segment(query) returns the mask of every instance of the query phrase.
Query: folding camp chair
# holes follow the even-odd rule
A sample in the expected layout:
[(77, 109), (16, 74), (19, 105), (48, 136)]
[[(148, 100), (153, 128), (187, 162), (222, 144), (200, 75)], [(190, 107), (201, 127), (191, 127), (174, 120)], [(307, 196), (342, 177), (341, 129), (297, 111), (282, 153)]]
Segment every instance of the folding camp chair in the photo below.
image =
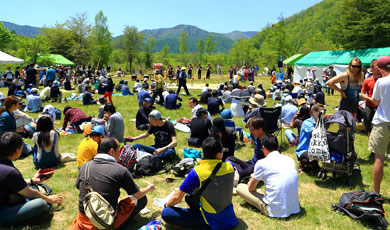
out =
[(280, 133), (281, 139), (281, 141), (280, 146), (281, 144), (283, 139), (281, 119), (281, 111), (282, 107), (280, 106), (278, 107), (272, 108), (264, 107), (260, 107), (259, 111), (260, 113), (260, 117), (262, 117), (266, 122), (266, 130), (265, 130), (267, 134), (272, 134), (276, 136)]

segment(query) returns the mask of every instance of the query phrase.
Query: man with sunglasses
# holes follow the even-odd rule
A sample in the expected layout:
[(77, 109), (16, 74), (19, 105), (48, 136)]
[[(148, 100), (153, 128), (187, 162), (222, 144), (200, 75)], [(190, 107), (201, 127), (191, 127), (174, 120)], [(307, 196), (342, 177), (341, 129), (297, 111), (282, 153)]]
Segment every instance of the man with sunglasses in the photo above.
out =
[(378, 105), (377, 110), (372, 121), (373, 127), (370, 135), (369, 142), (369, 151), (374, 152), (375, 154), (375, 161), (373, 171), (374, 192), (380, 193), (380, 187), (383, 176), (383, 168), (384, 164), (385, 154), (390, 152), (390, 91), (388, 90), (390, 87), (390, 56), (381, 56), (377, 61), (377, 66), (379, 69), (379, 71), (383, 77), (377, 80), (373, 92), (373, 104)]

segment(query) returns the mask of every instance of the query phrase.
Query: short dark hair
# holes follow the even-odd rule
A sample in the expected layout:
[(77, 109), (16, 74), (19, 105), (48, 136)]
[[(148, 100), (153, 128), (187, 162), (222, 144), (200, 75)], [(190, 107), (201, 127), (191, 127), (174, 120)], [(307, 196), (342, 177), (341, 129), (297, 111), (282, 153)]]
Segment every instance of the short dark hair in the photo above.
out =
[(68, 110), (72, 108), (71, 106), (65, 106), (63, 112), (64, 115)]
[(261, 128), (265, 133), (266, 129), (266, 123), (264, 119), (260, 117), (254, 117), (250, 120), (249, 125), (250, 126), (251, 126), (255, 129), (259, 129)]
[(104, 106), (104, 110), (105, 112), (109, 112), (113, 114), (116, 112), (116, 109), (114, 105), (110, 103), (109, 103)]
[(198, 104), (198, 99), (194, 97), (193, 97), (189, 98), (189, 102), (190, 101), (192, 100), (194, 103)]
[(16, 151), (18, 149), (23, 146), (23, 139), (20, 135), (15, 132), (5, 132), (7, 133), (3, 133), (0, 137), (0, 146), (2, 150), (1, 152), (0, 150), (0, 156), (4, 158), (6, 158), (13, 155)]
[(113, 137), (103, 137), (105, 138), (101, 139), (99, 146), (99, 148), (98, 152), (101, 153), (108, 154), (110, 150), (111, 149), (115, 149), (115, 150), (119, 148), (121, 146), (118, 143), (117, 139)]
[(217, 154), (217, 153), (221, 153), (223, 149), (222, 143), (218, 137), (209, 137), (205, 139), (202, 144), (202, 148), (204, 155), (204, 159), (215, 159)]
[(274, 135), (268, 134), (264, 136), (263, 136), (261, 140), (261, 143), (268, 151), (273, 152), (271, 151), (276, 151), (280, 148), (279, 147), (277, 138)]
[(208, 113), (208, 111), (204, 108), (199, 108), (196, 112), (196, 116), (198, 117), (202, 117), (201, 116)]

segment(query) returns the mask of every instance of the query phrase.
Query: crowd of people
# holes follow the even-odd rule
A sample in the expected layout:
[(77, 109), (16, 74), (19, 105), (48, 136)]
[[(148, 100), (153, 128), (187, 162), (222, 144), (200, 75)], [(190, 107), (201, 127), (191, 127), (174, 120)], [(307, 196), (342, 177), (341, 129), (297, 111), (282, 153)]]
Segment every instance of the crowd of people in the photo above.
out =
[[(52, 217), (51, 206), (63, 203), (62, 195), (49, 195), (42, 192), (37, 186), (49, 178), (41, 176), (41, 169), (56, 167), (63, 157), (59, 151), (59, 139), (62, 132), (84, 133), (85, 137), (78, 146), (76, 163), (79, 173), (75, 184), (79, 192), (78, 212), (71, 229), (93, 229), (93, 224), (86, 213), (83, 201), (87, 193), (86, 188), (90, 186), (104, 198), (119, 213), (113, 226), (130, 226), (132, 221), (148, 202), (147, 193), (152, 192), (156, 186), (150, 183), (144, 188), (139, 188), (126, 168), (119, 165), (121, 142), (137, 142), (154, 134), (154, 145), (133, 144), (132, 148), (171, 163), (178, 156), (175, 147), (179, 144), (174, 124), (156, 109), (157, 104), (171, 110), (183, 108), (183, 99), (179, 95), (182, 86), (189, 96), (185, 80), (193, 77), (191, 64), (188, 68), (178, 66), (176, 75), (170, 65), (166, 73), (156, 69), (152, 83), (148, 85), (148, 79), (136, 80), (133, 89), (129, 88), (127, 81), (120, 81), (116, 87), (108, 73), (110, 68), (95, 70), (90, 67), (78, 67), (74, 70), (63, 67), (48, 67), (39, 82), (44, 88), (39, 95), (37, 82), (31, 79), (39, 79), (36, 65), (25, 68), (17, 75), (6, 76), (9, 92), (0, 111), (0, 166), (0, 184), (3, 188), (0, 193), (0, 225), (11, 225), (25, 223), (40, 223)], [(288, 77), (285, 81), (275, 80), (268, 90), (260, 83), (255, 86), (253, 77), (257, 74), (257, 67), (244, 67), (229, 69), (229, 79), (214, 90), (206, 83), (200, 95), (189, 97), (188, 105), (191, 110), (189, 126), (190, 134), (185, 145), (203, 148), (203, 160), (189, 172), (183, 182), (164, 205), (161, 216), (165, 222), (172, 225), (208, 229), (225, 229), (237, 226), (238, 222), (232, 201), (233, 193), (237, 195), (268, 217), (286, 218), (301, 211), (298, 193), (298, 173), (293, 159), (279, 152), (280, 144), (277, 137), (267, 131), (267, 120), (261, 117), (260, 110), (266, 106), (266, 98), (272, 98), (276, 107), (281, 107), (281, 119), (289, 144), (295, 146), (299, 172), (304, 172), (308, 166), (318, 167), (318, 162), (310, 160), (308, 153), (312, 132), (327, 107), (322, 85), (316, 79), (315, 71), (308, 69), (307, 78), (294, 85)], [(346, 72), (335, 76), (332, 65), (326, 79), (327, 93), (332, 95), (334, 90), (340, 92), (341, 97), (338, 109), (348, 111), (358, 120), (360, 94), (366, 103), (363, 115), (369, 135), (369, 149), (375, 157), (373, 173), (374, 191), (379, 193), (382, 179), (385, 156), (389, 151), (390, 120), (389, 113), (390, 56), (384, 56), (370, 63), (371, 76), (364, 80), (362, 62), (357, 58), (352, 59)], [(84, 113), (80, 108), (64, 107), (63, 112), (64, 118), (61, 131), (54, 130), (54, 123), (59, 115), (51, 104), (44, 107), (42, 102), (55, 99), (61, 104), (61, 91), (56, 89), (63, 85), (65, 90), (73, 85), (82, 96), (82, 105), (100, 104), (96, 117)], [(146, 131), (138, 136), (125, 136), (125, 121), (112, 100), (114, 90), (121, 91), (124, 96), (137, 94), (138, 109), (135, 121), (136, 129)], [(235, 124), (232, 117), (241, 117), (249, 131), (247, 135), (254, 147), (252, 159), (239, 159), (236, 154), (236, 142), (243, 139), (243, 129)], [(26, 180), (12, 162), (22, 156), (33, 155), (33, 162), (38, 171), (34, 177)], [(176, 207), (185, 197), (199, 193), (200, 199), (194, 204), (186, 200), (189, 208)], [(165, 81), (165, 75), (169, 79), (177, 78), (178, 91), (168, 90)], [(125, 199), (118, 202), (121, 187), (138, 202)], [(41, 114), (34, 120), (22, 110)], [(33, 139), (34, 148), (24, 142), (22, 137)], [(266, 185), (264, 194), (257, 187), (261, 180)], [(210, 78), (211, 67), (207, 66), (205, 79)], [(252, 81), (247, 87), (241, 85), (242, 79)], [(16, 79), (22, 79), (25, 89), (21, 91), (21, 85)], [(197, 73), (200, 79), (202, 69), (199, 64)], [(92, 98), (96, 92), (102, 96), (97, 99)], [(90, 122), (90, 128), (84, 127), (85, 122)], [(26, 106), (21, 105), (24, 97), (27, 102)]]

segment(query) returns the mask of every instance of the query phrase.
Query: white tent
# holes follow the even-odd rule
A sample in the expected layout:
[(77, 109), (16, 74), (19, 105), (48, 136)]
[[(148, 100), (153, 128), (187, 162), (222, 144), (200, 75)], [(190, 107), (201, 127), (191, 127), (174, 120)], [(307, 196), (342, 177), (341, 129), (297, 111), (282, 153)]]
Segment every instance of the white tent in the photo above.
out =
[[(329, 66), (321, 65), (295, 65), (294, 68), (294, 76), (293, 80), (294, 82), (298, 82), (306, 78), (307, 69), (308, 69), (312, 70), (313, 68), (316, 69), (316, 79), (318, 79), (320, 80), (320, 84), (324, 84), (322, 77), (322, 74), (325, 68), (326, 69), (329, 71)], [(339, 74), (346, 71), (348, 67), (348, 65), (331, 65), (333, 66), (336, 73), (337, 74)]]
[(5, 53), (1, 51), (0, 52), (0, 64), (17, 64), (24, 63), (24, 60), (22, 59), (17, 58)]

